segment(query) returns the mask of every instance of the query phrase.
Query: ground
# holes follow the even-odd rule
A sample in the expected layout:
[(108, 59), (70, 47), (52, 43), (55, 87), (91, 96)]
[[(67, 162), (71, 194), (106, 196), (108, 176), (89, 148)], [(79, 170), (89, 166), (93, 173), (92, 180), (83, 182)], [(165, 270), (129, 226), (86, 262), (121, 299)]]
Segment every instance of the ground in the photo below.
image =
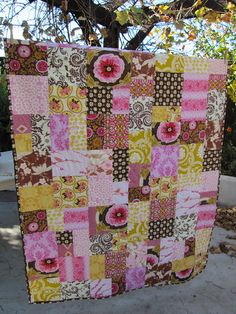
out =
[[(181, 285), (147, 288), (134, 291), (126, 294), (103, 300), (78, 300), (52, 304), (44, 304), (34, 305), (28, 304), (28, 300), (24, 272), (24, 264), (22, 254), (17, 206), (15, 200), (15, 195), (13, 193), (0, 193), (0, 313), (15, 314), (37, 314), (45, 311), (49, 314), (53, 313), (62, 314), (128, 314), (132, 313), (139, 314), (213, 314), (236, 314), (236, 259), (225, 254), (210, 254), (208, 264), (206, 270), (201, 274), (190, 282)], [(232, 233), (216, 226), (213, 233), (212, 245), (216, 245)]]

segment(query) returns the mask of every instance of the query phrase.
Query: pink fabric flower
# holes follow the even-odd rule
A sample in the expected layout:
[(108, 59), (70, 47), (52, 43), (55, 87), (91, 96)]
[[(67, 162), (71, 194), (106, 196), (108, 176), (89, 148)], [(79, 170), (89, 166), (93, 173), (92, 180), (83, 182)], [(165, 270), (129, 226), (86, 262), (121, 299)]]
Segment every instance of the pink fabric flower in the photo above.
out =
[(121, 76), (125, 68), (125, 65), (123, 60), (117, 55), (115, 55), (110, 53), (108, 54), (104, 54), (98, 57), (94, 64), (94, 76), (99, 80), (102, 82), (107, 83), (115, 83)]
[(88, 138), (92, 137), (93, 133), (93, 130), (91, 128), (87, 128), (87, 138)]
[(43, 73), (47, 72), (48, 68), (48, 66), (47, 62), (43, 60), (39, 60), (36, 64), (36, 70), (41, 73)]
[(123, 226), (127, 223), (128, 217), (128, 209), (127, 205), (112, 205), (114, 206), (110, 207), (106, 215), (105, 219), (108, 224), (116, 227)]
[(195, 129), (197, 125), (195, 121), (191, 121), (189, 124), (189, 128), (190, 130), (194, 130)]
[(39, 227), (38, 223), (36, 222), (31, 222), (27, 227), (29, 232), (33, 232), (32, 233), (37, 231)]
[(147, 257), (147, 266), (148, 268), (152, 268), (154, 266), (158, 264), (158, 257), (156, 255), (152, 254), (148, 254)]
[(48, 259), (40, 260), (35, 262), (35, 268), (41, 272), (44, 273), (52, 273), (57, 271), (58, 269), (58, 263), (56, 258), (50, 258), (52, 259)]
[(142, 194), (146, 194), (145, 195), (150, 193), (150, 187), (148, 186), (143, 186), (142, 189)]
[(97, 119), (98, 115), (99, 114), (88, 114), (87, 117), (88, 120), (93, 120)]
[(9, 63), (10, 70), (15, 71), (16, 71), (20, 70), (21, 66), (20, 62), (17, 60), (11, 60)]
[(188, 132), (184, 132), (182, 135), (182, 139), (185, 141), (187, 141), (189, 138), (189, 133)]
[(161, 122), (157, 130), (157, 138), (163, 142), (166, 143), (171, 143), (175, 141), (179, 137), (180, 133), (180, 123), (178, 122), (163, 122), (162, 124)]
[(37, 213), (36, 216), (38, 219), (42, 220), (46, 218), (46, 213), (43, 211), (41, 211)]
[(183, 279), (187, 278), (191, 275), (192, 271), (192, 269), (185, 269), (187, 270), (180, 271), (175, 273), (177, 277), (178, 278)]
[(118, 293), (119, 289), (119, 285), (116, 283), (112, 283), (112, 295), (114, 295)]
[(199, 133), (199, 138), (201, 141), (204, 140), (205, 136), (205, 131), (203, 130), (202, 129)]
[(39, 45), (39, 46), (42, 52), (43, 51), (47, 51), (47, 46), (45, 45)]
[(104, 128), (103, 127), (99, 127), (96, 132), (97, 132), (97, 135), (100, 136), (104, 136), (105, 132)]
[(18, 53), (20, 57), (24, 58), (28, 58), (31, 54), (31, 48), (29, 46), (25, 45), (20, 45), (17, 49), (17, 53)]

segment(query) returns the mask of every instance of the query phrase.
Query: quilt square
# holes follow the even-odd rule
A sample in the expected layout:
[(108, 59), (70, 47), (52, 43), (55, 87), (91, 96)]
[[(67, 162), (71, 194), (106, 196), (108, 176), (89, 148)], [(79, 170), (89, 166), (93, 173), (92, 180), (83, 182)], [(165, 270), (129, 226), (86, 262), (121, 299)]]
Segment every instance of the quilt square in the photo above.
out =
[(112, 113), (115, 114), (128, 114), (129, 112), (130, 93), (130, 85), (125, 85), (123, 86), (114, 86), (112, 89)]
[(132, 63), (131, 74), (132, 78), (141, 79), (151, 80), (154, 78), (155, 70), (155, 55), (150, 53), (140, 52), (133, 52), (132, 55)]
[(88, 113), (91, 114), (99, 114), (97, 113), (107, 114), (111, 113), (112, 107), (112, 88), (110, 87), (106, 87), (96, 86), (98, 87), (93, 87), (88, 89)]
[(43, 115), (48, 113), (48, 81), (46, 76), (16, 75), (9, 75), (9, 82), (11, 90), (11, 94), (12, 110), (14, 114), (38, 114)]
[(66, 177), (55, 177), (54, 176), (52, 185), (54, 197), (54, 207), (57, 208), (73, 208), (77, 207), (79, 208), (87, 206), (88, 202), (88, 181), (87, 177), (78, 177), (68, 176)]
[(18, 114), (13, 116), (13, 129), (15, 134), (18, 134), (31, 133), (31, 116), (26, 114)]
[(48, 75), (49, 83), (62, 86), (67, 86), (71, 84), (76, 84), (80, 86), (84, 86), (86, 81), (86, 52), (84, 49), (77, 47), (66, 47), (62, 45), (61, 47), (48, 47), (48, 66), (49, 64)]
[(129, 125), (129, 129), (134, 130), (150, 129), (151, 127), (151, 121), (152, 107), (154, 103), (154, 98), (150, 97), (137, 97), (131, 96), (130, 103)]
[(180, 152), (179, 146), (177, 145), (169, 145), (167, 146), (160, 146), (154, 147), (152, 148), (151, 163), (151, 177), (157, 178), (162, 177), (172, 177), (177, 176), (178, 172), (178, 160)]
[(8, 55), (11, 60), (9, 63), (8, 72), (9, 74), (26, 75), (33, 75), (38, 76), (40, 75), (45, 76), (48, 74), (47, 53), (47, 45), (38, 43), (30, 43), (23, 41), (16, 44), (14, 43), (10, 43), (7, 45), (8, 49)]
[(129, 160), (130, 164), (150, 164), (151, 160), (151, 130), (142, 130), (138, 131), (134, 131), (129, 133)]
[(39, 152), (36, 151), (26, 155), (17, 160), (16, 162), (18, 169), (18, 178), (20, 186), (31, 186), (49, 184), (52, 182), (52, 171), (50, 155), (45, 153)]
[(50, 258), (54, 258), (58, 256), (57, 248), (56, 237), (55, 233), (51, 231), (45, 231), (43, 232), (37, 232), (30, 234), (26, 234), (23, 239), (24, 241), (24, 245), (26, 260), (28, 262), (40, 260)]
[(22, 231), (23, 229), (24, 234), (47, 231), (48, 230), (47, 219), (47, 214), (46, 210), (36, 210), (38, 211), (24, 212), (20, 214), (20, 218), (22, 226)]
[(104, 115), (102, 114), (88, 114), (87, 117), (87, 148), (91, 150), (99, 149), (103, 149), (104, 143), (105, 128), (105, 124)]
[(67, 114), (71, 116), (75, 114), (79, 114), (87, 111), (87, 88), (84, 86), (71, 84), (67, 85), (62, 82), (58, 84), (60, 85), (54, 84), (49, 84), (49, 114)]
[(131, 76), (130, 72), (131, 64), (131, 57), (130, 53), (126, 52), (105, 50), (98, 49), (96, 50), (91, 50), (87, 52), (87, 72), (88, 74), (87, 79), (87, 83), (89, 87), (100, 86), (121, 86), (125, 85), (130, 82)]
[(183, 75), (179, 73), (178, 73), (156, 72), (155, 81), (155, 97), (156, 105), (161, 106), (180, 106), (181, 104), (182, 95), (183, 81)]
[(117, 115), (106, 115), (104, 120), (105, 128), (105, 132), (104, 143), (103, 148), (106, 149), (125, 149), (129, 148), (128, 131), (129, 133), (129, 116), (127, 115), (115, 114)]

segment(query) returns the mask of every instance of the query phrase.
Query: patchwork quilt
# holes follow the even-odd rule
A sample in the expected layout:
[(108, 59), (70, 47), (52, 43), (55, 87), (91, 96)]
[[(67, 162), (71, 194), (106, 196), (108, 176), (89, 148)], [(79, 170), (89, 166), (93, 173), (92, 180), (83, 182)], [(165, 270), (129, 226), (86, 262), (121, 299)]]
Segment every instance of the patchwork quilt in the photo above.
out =
[(72, 45), (18, 41), (5, 41), (7, 60), (6, 65), (11, 104), (12, 133), (17, 191), (28, 290), (31, 303), (51, 302), (72, 299), (103, 298), (148, 286), (181, 283), (192, 278), (202, 271), (206, 265), (208, 248), (215, 218), (226, 100), (226, 82), (227, 66), (224, 60), (211, 60), (164, 54), (155, 54), (138, 51), (124, 51)]

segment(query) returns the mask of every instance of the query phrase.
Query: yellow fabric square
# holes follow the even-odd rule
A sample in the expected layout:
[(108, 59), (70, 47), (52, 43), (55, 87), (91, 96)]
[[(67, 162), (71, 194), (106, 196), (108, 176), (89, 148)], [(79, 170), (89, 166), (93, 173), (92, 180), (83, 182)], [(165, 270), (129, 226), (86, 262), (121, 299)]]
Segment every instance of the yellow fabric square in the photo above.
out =
[(15, 141), (16, 153), (28, 153), (32, 152), (32, 136), (33, 135), (25, 133), (27, 134), (15, 134), (14, 137)]
[(173, 198), (176, 196), (177, 192), (177, 185), (178, 181), (176, 176), (175, 177), (171, 177), (151, 178), (150, 180), (151, 196), (151, 200), (161, 199), (162, 198)]
[(129, 160), (131, 164), (150, 164), (151, 160), (151, 130), (140, 130), (142, 131), (130, 132), (129, 135), (129, 141), (130, 145), (129, 150)]
[(55, 208), (67, 208), (86, 207), (88, 203), (88, 181), (87, 177), (83, 176), (69, 176), (67, 177), (55, 177), (54, 176), (52, 185), (54, 193), (54, 200)]
[(47, 210), (47, 220), (48, 230), (55, 231), (64, 231), (64, 220), (63, 211), (60, 209), (49, 209), (51, 210)]
[(172, 262), (172, 271), (177, 272), (192, 268), (194, 267), (195, 263), (195, 256), (190, 256), (185, 258), (184, 258), (180, 260), (176, 260)]
[(198, 173), (202, 172), (203, 165), (203, 152), (204, 148), (203, 144), (199, 143), (196, 144), (180, 145), (180, 152), (178, 168), (178, 174), (183, 174)]
[(182, 56), (177, 56), (169, 54), (170, 55), (164, 54), (157, 54), (156, 57), (155, 67), (156, 71), (161, 72), (181, 73), (184, 73), (184, 57)]
[(198, 172), (200, 173), (196, 173), (180, 174), (178, 175), (177, 186), (178, 190), (181, 190), (187, 187), (192, 186), (197, 186), (201, 185), (202, 179), (202, 173)]
[(69, 148), (76, 151), (83, 150), (87, 150), (87, 119), (86, 121), (87, 114), (88, 113), (84, 112), (80, 114), (69, 115)]
[(140, 242), (148, 240), (148, 221), (144, 221), (142, 222), (131, 224), (129, 222), (128, 226), (127, 235), (127, 241), (132, 242)]
[(84, 112), (87, 110), (86, 102), (87, 102), (86, 94), (86, 90), (85, 88), (81, 88), (76, 85), (63, 86), (63, 87), (59, 85), (50, 85), (49, 88), (49, 110), (51, 114), (67, 114), (71, 116)]
[(208, 228), (206, 229), (201, 229), (196, 231), (196, 239), (195, 248), (195, 252), (196, 256), (198, 254), (206, 253), (208, 251), (208, 247), (211, 236), (212, 229)]
[(20, 211), (23, 212), (30, 211), (38, 209), (48, 209), (53, 208), (54, 205), (53, 192), (52, 186), (48, 185), (47, 185), (42, 186), (22, 187), (21, 188), (20, 186), (19, 191)]
[(146, 201), (140, 201), (142, 202), (137, 202), (129, 203), (129, 210), (128, 223), (130, 226), (134, 224), (148, 220), (150, 208), (150, 202)]
[(209, 61), (206, 59), (190, 57), (184, 57), (184, 71), (187, 72), (192, 73), (207, 74), (208, 72), (209, 65)]
[(161, 122), (166, 122), (164, 121), (173, 122), (179, 122), (181, 117), (181, 111), (180, 107), (176, 106), (153, 106), (152, 111), (152, 123)]
[(90, 278), (91, 280), (104, 279), (105, 277), (105, 255), (93, 255), (95, 256), (90, 256)]
[(35, 280), (33, 282), (29, 282), (29, 288), (31, 295), (31, 302), (39, 302), (52, 301), (56, 301), (61, 299), (61, 295), (60, 284), (59, 278), (47, 278), (43, 279)]

